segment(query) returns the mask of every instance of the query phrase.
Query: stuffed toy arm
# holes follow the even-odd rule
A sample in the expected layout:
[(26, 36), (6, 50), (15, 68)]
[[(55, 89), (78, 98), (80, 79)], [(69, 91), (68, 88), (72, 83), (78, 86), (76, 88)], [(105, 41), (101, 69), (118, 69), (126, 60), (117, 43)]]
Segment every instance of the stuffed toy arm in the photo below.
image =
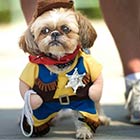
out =
[(94, 82), (89, 89), (89, 95), (90, 99), (96, 102), (99, 102), (101, 98), (103, 85), (103, 81), (102, 74), (100, 74), (96, 80)]
[[(39, 95), (35, 94), (31, 94), (30, 99), (31, 108), (34, 110), (41, 106), (41, 105), (43, 102), (43, 101)], [(25, 92), (26, 94), (28, 90), (29, 92), (30, 88), (26, 83), (21, 80), (20, 79), (19, 90), (20, 88), (20, 93), (23, 99), (24, 99), (25, 95)]]

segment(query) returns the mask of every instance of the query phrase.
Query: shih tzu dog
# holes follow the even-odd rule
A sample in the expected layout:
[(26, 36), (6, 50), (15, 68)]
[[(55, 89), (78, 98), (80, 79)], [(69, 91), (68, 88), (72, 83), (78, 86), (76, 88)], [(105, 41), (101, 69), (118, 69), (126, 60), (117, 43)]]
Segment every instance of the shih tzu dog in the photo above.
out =
[[(101, 97), (102, 89), (102, 78), (101, 73), (102, 67), (90, 54), (86, 54), (83, 50), (92, 46), (96, 37), (96, 33), (89, 21), (82, 15), (74, 10), (72, 0), (38, 0), (37, 8), (31, 21), (27, 29), (24, 34), (21, 38), (19, 44), (24, 51), (29, 53), (29, 62), (23, 71), (20, 77), (20, 92), (25, 102), (22, 114), (21, 121), (21, 129), (24, 135), (28, 137), (35, 135), (36, 136), (40, 136), (44, 135), (49, 132), (50, 127), (52, 122), (58, 118), (59, 114), (63, 115), (63, 111), (70, 110), (76, 127), (76, 139), (88, 139), (92, 138), (94, 133), (100, 122), (99, 116), (101, 111), (96, 110), (96, 104), (100, 109), (99, 105), (99, 101)], [(103, 122), (107, 124), (108, 120), (104, 115)]]

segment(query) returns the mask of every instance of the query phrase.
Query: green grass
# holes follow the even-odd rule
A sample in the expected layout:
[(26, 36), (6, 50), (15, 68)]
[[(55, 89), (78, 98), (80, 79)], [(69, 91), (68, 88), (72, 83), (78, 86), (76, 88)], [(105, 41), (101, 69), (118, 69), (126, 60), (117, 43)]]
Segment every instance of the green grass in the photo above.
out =
[(102, 18), (102, 16), (99, 6), (99, 1), (97, 0), (76, 0), (76, 4), (75, 5), (77, 10), (81, 11), (83, 14), (87, 16), (87, 17), (93, 19), (91, 18), (96, 18), (97, 19)]
[(8, 10), (3, 10), (5, 11), (0, 11), (0, 23), (7, 23), (11, 21), (11, 12)]
[(77, 8), (80, 9), (78, 8), (83, 9), (88, 8), (99, 7), (99, 1), (97, 0), (76, 0), (75, 3), (76, 8)]
[(102, 18), (102, 15), (100, 9), (97, 7), (93, 8), (89, 8), (81, 9), (76, 9), (79, 11), (88, 17), (88, 18), (93, 19), (98, 19)]

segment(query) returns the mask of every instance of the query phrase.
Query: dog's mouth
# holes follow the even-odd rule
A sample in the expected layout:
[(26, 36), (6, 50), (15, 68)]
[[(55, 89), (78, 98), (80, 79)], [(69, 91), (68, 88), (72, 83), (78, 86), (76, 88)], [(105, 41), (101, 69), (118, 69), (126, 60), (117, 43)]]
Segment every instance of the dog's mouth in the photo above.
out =
[(52, 46), (63, 46), (63, 42), (62, 44), (61, 42), (57, 40), (54, 40), (50, 42), (49, 45)]

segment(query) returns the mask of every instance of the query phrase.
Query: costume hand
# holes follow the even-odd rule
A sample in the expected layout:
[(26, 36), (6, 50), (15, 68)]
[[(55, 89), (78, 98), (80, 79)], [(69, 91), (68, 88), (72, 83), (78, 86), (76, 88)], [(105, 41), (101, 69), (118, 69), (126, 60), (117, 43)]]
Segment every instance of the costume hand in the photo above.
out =
[(36, 94), (32, 94), (30, 97), (31, 106), (33, 110), (37, 109), (38, 108), (42, 105), (43, 101), (41, 97), (40, 96)]
[(100, 75), (94, 82), (90, 87), (89, 90), (89, 94), (88, 94), (91, 100), (94, 100), (92, 101), (98, 102), (100, 99), (102, 94), (103, 82), (102, 76)]

